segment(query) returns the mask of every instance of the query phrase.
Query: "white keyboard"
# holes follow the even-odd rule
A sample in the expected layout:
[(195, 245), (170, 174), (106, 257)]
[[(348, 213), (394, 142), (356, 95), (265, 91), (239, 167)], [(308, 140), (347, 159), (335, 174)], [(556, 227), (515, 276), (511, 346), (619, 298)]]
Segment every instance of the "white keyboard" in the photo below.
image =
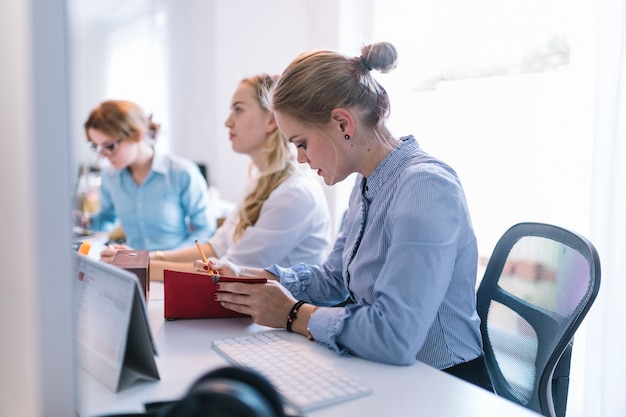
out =
[(273, 333), (269, 332), (256, 334), (248, 336), (213, 341), (213, 348), (227, 358), (231, 363), (253, 369), (264, 375), (275, 387), (286, 403), (302, 413), (368, 395), (373, 391), (362, 385), (352, 377), (340, 373), (337, 369), (323, 366), (308, 358), (312, 354), (302, 352), (293, 344)]

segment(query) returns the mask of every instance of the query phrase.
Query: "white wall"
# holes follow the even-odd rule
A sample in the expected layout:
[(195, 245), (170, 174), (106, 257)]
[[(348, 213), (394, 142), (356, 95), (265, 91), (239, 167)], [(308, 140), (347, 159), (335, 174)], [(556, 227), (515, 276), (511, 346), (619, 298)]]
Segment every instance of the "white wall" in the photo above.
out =
[(249, 158), (232, 151), (224, 121), (228, 115), (232, 95), (241, 79), (262, 72), (280, 74), (292, 59), (305, 50), (317, 48), (336, 48), (338, 43), (336, 25), (338, 18), (337, 0), (318, 1), (313, 8), (309, 2), (296, 2), (289, 0), (271, 0), (259, 2), (225, 0), (209, 2), (201, 0), (186, 0), (168, 5), (169, 50), (170, 98), (171, 126), (169, 126), (172, 151), (193, 160), (205, 162), (209, 168), (210, 181), (219, 188), (224, 198), (237, 202), (243, 197), (242, 189), (246, 179)]
[(2, 58), (0, 69), (0, 135), (3, 149), (0, 153), (0, 179), (2, 186), (3, 203), (0, 207), (0, 261), (3, 267), (0, 282), (0, 332), (2, 339), (0, 362), (0, 416), (74, 416), (72, 332), (70, 258), (69, 176), (70, 152), (67, 129), (68, 122), (64, 0), (3, 0), (0, 4), (0, 51)]

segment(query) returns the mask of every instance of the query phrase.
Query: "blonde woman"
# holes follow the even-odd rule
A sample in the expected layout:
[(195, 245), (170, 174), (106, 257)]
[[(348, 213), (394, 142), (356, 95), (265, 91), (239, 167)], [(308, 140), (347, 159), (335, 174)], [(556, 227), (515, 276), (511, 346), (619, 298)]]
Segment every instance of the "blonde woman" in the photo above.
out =
[[(229, 131), (229, 138), (235, 152), (248, 155), (251, 159), (250, 171), (251, 181), (248, 194), (209, 241), (199, 242), (206, 256), (232, 261), (239, 264), (261, 267), (273, 264), (294, 265), (298, 263), (320, 264), (326, 256), (330, 241), (330, 219), (326, 200), (320, 183), (297, 163), (293, 149), (279, 131), (273, 114), (261, 100), (267, 90), (272, 88), (278, 77), (263, 74), (243, 79), (233, 95), (230, 114), (225, 123)], [(199, 259), (198, 249), (194, 246), (177, 250), (152, 252), (150, 272), (152, 280), (162, 280), (164, 269), (193, 271), (193, 261)]]

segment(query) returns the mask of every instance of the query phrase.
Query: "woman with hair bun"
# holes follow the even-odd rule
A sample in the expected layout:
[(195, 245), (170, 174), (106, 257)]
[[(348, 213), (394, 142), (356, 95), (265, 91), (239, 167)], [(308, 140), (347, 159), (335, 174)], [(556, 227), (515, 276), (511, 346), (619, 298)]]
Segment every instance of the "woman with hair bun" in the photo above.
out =
[(269, 98), (280, 130), (297, 149), (299, 162), (308, 164), (329, 185), (336, 184), (355, 172), (357, 176), (342, 227), (331, 252), (322, 265), (270, 266), (264, 270), (213, 259), (194, 262), (199, 272), (208, 267), (224, 275), (246, 277), (266, 276), (271, 280), (267, 284), (221, 283), (217, 299), (227, 308), (250, 315), (256, 323), (302, 334), (337, 352), (388, 364), (407, 365), (420, 361), (491, 389), (491, 383), (483, 360), (479, 318), (476, 312), (475, 285), (477, 269), (477, 245), (467, 203), (460, 180), (452, 168), (424, 151), (413, 136), (395, 137), (384, 124), (390, 111), (389, 98), (383, 87), (372, 77), (371, 71), (387, 72), (396, 67), (397, 51), (391, 43), (382, 42), (362, 47), (360, 56), (350, 57), (330, 51), (315, 51), (300, 55), (287, 67)]

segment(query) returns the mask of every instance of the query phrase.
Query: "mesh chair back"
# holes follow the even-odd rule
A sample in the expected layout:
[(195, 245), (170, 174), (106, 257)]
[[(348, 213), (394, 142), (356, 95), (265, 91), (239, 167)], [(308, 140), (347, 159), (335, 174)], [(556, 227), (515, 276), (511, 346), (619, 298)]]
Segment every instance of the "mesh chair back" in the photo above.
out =
[[(501, 238), (494, 249), (477, 293), (477, 308), (481, 321), (481, 328), (487, 365), (496, 393), (547, 416), (564, 415), (566, 398), (556, 399), (562, 410), (555, 410), (552, 386), (554, 369), (571, 341), (575, 332), (596, 297), (600, 282), (600, 266), (598, 254), (592, 244), (585, 238), (571, 231), (552, 225), (537, 223), (520, 223), (510, 228)], [(564, 391), (560, 389), (561, 395), (567, 395), (567, 386)], [(569, 363), (566, 369), (569, 375)]]

